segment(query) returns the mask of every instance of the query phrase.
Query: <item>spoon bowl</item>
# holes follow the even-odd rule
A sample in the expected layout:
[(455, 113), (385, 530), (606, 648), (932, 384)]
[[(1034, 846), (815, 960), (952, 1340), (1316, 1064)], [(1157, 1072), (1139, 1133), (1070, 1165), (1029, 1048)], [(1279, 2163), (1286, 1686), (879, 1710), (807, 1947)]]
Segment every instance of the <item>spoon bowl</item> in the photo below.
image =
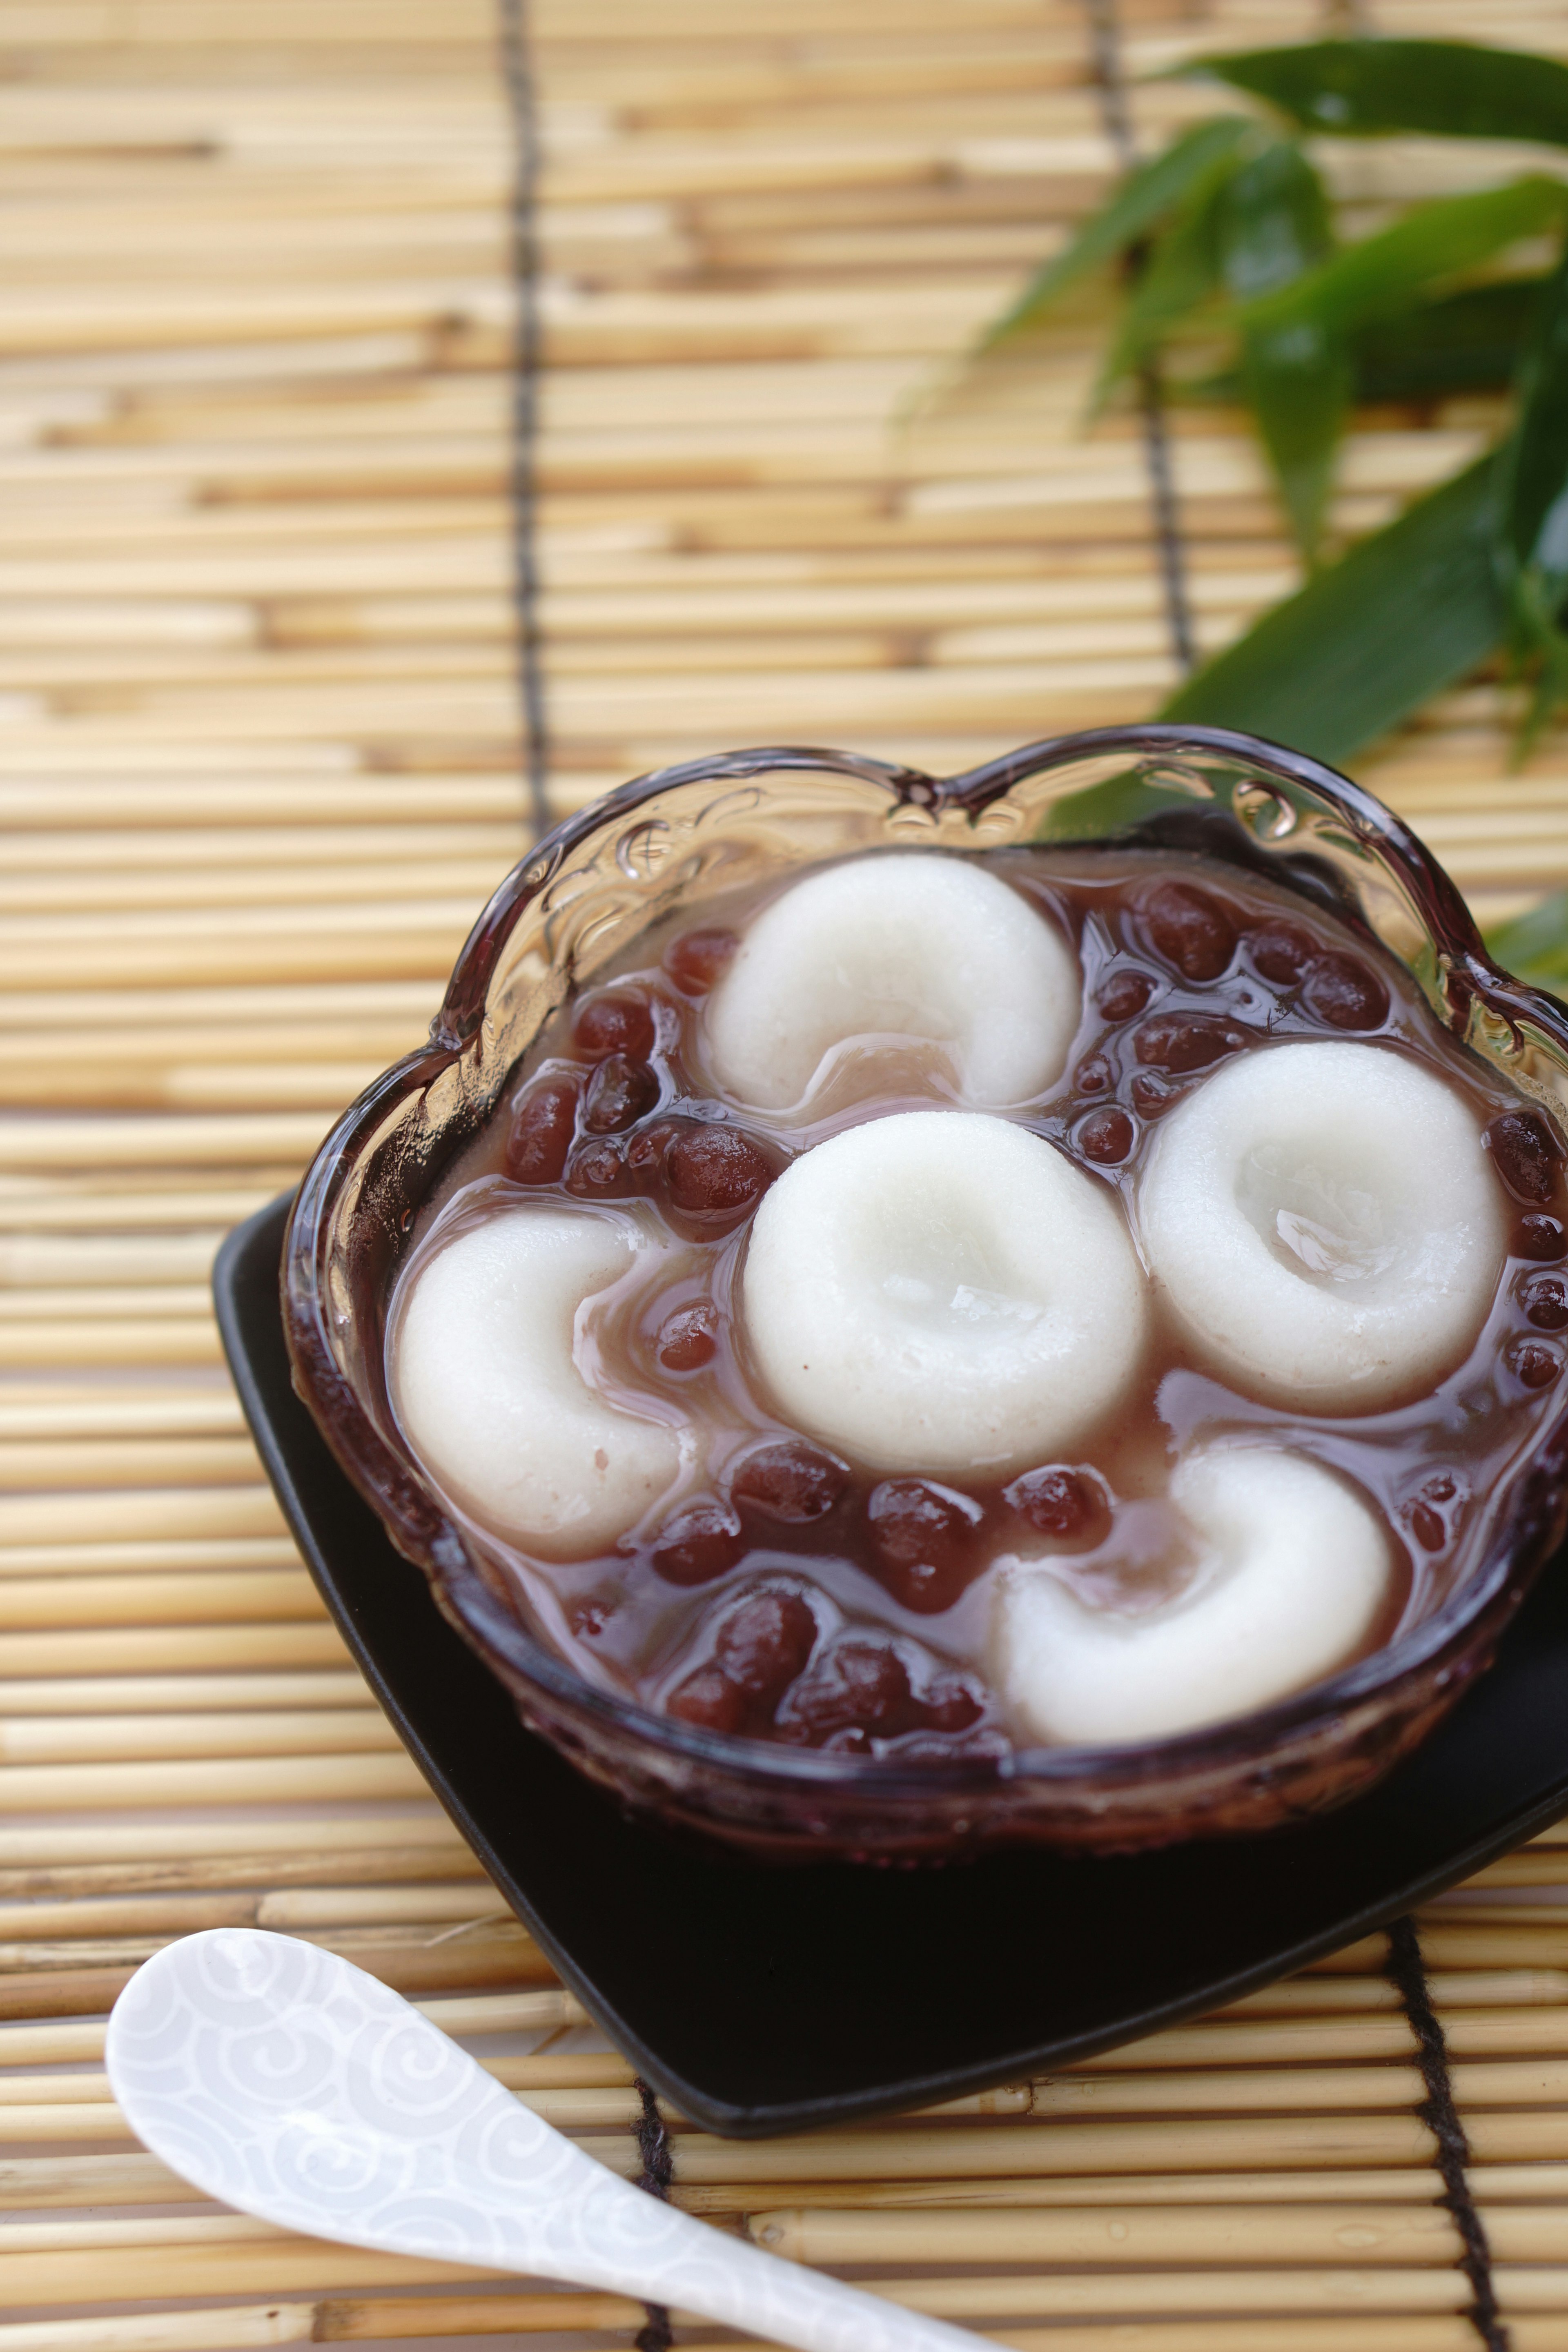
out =
[(144, 1964), (121, 1995), (109, 2022), (105, 2060), (115, 2098), (143, 2145), (204, 2193), (289, 2230), (355, 2245), (624, 2293), (816, 2352), (973, 2352), (979, 2339), (730, 2239), (617, 2178), (528, 2108), (400, 1996), (342, 1958), (295, 1938), (258, 1929), (213, 1929), (178, 1939)]

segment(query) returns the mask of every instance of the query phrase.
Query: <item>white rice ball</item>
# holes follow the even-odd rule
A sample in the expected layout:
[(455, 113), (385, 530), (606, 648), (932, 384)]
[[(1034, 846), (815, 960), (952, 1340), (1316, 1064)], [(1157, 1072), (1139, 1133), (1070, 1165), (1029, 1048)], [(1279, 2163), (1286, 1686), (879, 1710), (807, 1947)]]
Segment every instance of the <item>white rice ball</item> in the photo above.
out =
[(1189, 1344), (1205, 1362), (1255, 1396), (1318, 1412), (1369, 1412), (1430, 1389), (1474, 1344), (1497, 1288), (1507, 1246), (1505, 1209), (1475, 1115), (1455, 1087), (1402, 1054), (1376, 1045), (1305, 1041), (1247, 1054), (1211, 1076), (1159, 1126), (1136, 1192), (1136, 1221), (1147, 1266)]
[(942, 1048), (963, 1099), (981, 1108), (1008, 1105), (1036, 1097), (1061, 1074), (1080, 1014), (1081, 982), (1076, 957), (1056, 927), (1009, 885), (974, 863), (933, 853), (879, 853), (815, 873), (788, 888), (755, 919), (704, 1008), (707, 1049), (718, 1083), (735, 1100), (760, 1108), (784, 1110), (806, 1097), (825, 1057), (850, 1039), (927, 1041)]
[(1091, 1747), (1159, 1739), (1250, 1712), (1325, 1678), (1351, 1658), (1371, 1632), (1388, 1589), (1392, 1548), (1382, 1518), (1337, 1475), (1300, 1455), (1262, 1445), (1217, 1444), (1187, 1456), (1173, 1474), (1170, 1493), (1197, 1552), (1196, 1570), (1176, 1599), (1141, 1614), (1089, 1606), (1049, 1567), (1014, 1557), (999, 1561), (993, 1629), (993, 1673), (1006, 1704), (1026, 1734), (1048, 1743)]
[(628, 1220), (541, 1202), (508, 1209), (464, 1230), (416, 1269), (395, 1331), (392, 1360), (393, 1402), (409, 1444), (441, 1487), (477, 1521), (521, 1544), (566, 1557), (586, 1556), (611, 1545), (672, 1486), (680, 1465), (680, 1433), (667, 1422), (633, 1416), (589, 1387), (577, 1365), (575, 1338), (580, 1309), (624, 1276), (652, 1243)]
[(755, 1219), (742, 1276), (743, 1328), (758, 1370), (784, 1417), (874, 1468), (942, 1475), (1008, 1469), (1058, 1455), (1122, 1396), (1144, 1352), (1145, 1287), (1123, 1221), (1110, 1193), (1035, 1133), (993, 1116), (935, 1111), (894, 1115), (843, 1131), (796, 1160), (767, 1193)]

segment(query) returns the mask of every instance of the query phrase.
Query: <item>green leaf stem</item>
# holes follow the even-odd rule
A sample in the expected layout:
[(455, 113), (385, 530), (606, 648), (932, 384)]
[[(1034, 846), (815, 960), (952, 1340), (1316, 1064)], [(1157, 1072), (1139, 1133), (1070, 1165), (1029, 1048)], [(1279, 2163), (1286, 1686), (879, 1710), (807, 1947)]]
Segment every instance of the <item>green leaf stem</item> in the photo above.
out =
[(1307, 131), (1335, 135), (1409, 132), (1568, 145), (1568, 66), (1542, 56), (1460, 42), (1370, 38), (1331, 41), (1206, 58), (1184, 69), (1191, 77), (1216, 79), (1263, 99)]
[(1498, 460), (1490, 454), (1406, 509), (1394, 523), (1361, 541), (1187, 681), (1159, 714), (1173, 720), (1233, 727), (1283, 741), (1339, 764), (1492, 653), (1504, 635), (1508, 606), (1493, 553)]

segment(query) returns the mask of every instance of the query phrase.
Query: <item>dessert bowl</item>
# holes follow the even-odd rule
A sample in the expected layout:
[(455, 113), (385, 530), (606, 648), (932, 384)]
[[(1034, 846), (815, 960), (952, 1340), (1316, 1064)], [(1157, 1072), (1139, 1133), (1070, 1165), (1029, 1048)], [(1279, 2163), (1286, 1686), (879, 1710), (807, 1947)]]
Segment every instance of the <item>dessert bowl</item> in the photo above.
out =
[(763, 1742), (662, 1714), (590, 1681), (529, 1631), (414, 1456), (387, 1395), (385, 1346), (389, 1302), (421, 1209), (499, 1107), (520, 1062), (560, 1008), (674, 909), (693, 922), (727, 894), (868, 849), (982, 853), (1040, 844), (1195, 854), (1271, 883), (1401, 966), (1443, 1032), (1492, 1079), (1560, 1125), (1568, 1097), (1568, 1014), (1490, 964), (1458, 892), (1406, 829), (1361, 789), (1303, 756), (1221, 730), (1151, 726), (1047, 740), (949, 781), (833, 751), (767, 748), (695, 761), (636, 782), (559, 828), (502, 884), (462, 950), (429, 1046), (387, 1071), (341, 1119), (305, 1176), (284, 1248), (284, 1311), (296, 1384), (333, 1451), (403, 1553), (424, 1569), (445, 1613), (500, 1678), (530, 1727), (636, 1807), (771, 1856), (933, 1857), (1009, 1839), (1110, 1852), (1272, 1825), (1349, 1799), (1410, 1750), (1483, 1667), (1562, 1527), (1568, 1415), (1553, 1395), (1528, 1454), (1489, 1503), (1485, 1532), (1462, 1578), (1428, 1613), (1345, 1669), (1278, 1703), (1207, 1727), (1112, 1746), (1017, 1747), (1005, 1753), (936, 1758), (853, 1754)]

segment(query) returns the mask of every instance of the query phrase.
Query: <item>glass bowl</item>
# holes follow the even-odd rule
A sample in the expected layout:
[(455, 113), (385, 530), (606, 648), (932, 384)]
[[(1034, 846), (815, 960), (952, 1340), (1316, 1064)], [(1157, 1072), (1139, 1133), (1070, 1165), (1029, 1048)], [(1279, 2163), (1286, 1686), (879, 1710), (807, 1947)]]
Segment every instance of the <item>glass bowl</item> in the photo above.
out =
[(1047, 740), (951, 780), (828, 751), (776, 747), (717, 755), (633, 782), (557, 828), (500, 887), (464, 946), (428, 1045), (387, 1070), (339, 1120), (303, 1179), (284, 1246), (282, 1303), (296, 1384), (343, 1468), (382, 1517), (396, 1548), (426, 1571), (437, 1604), (504, 1683), (529, 1726), (633, 1807), (772, 1857), (935, 1858), (1001, 1840), (1110, 1852), (1269, 1826), (1348, 1800), (1411, 1750), (1490, 1661), (1502, 1631), (1563, 1529), (1568, 1409), (1546, 1423), (1470, 1573), (1431, 1615), (1329, 1681), (1245, 1717), (1142, 1746), (1019, 1750), (1002, 1758), (910, 1761), (800, 1749), (699, 1728), (590, 1685), (504, 1606), (412, 1458), (390, 1412), (383, 1367), (385, 1307), (419, 1208), (447, 1165), (477, 1135), (544, 1022), (653, 920), (789, 868), (879, 846), (972, 852), (1039, 843), (1137, 845), (1197, 851), (1266, 876), (1379, 943), (1411, 972), (1442, 1025), (1561, 1125), (1568, 1098), (1568, 1010), (1491, 964), (1459, 894), (1411, 833), (1367, 793), (1310, 759), (1230, 731), (1150, 724)]

